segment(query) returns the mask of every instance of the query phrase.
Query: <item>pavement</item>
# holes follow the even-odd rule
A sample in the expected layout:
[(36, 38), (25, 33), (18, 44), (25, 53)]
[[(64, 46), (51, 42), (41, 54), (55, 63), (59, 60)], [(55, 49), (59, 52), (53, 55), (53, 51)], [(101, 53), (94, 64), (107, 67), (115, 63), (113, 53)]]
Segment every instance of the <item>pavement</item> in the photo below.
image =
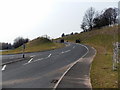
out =
[[(67, 77), (66, 75), (71, 76), (71, 71), (77, 70), (81, 71), (80, 77), (82, 74), (83, 76), (85, 72), (82, 71), (87, 70), (86, 73), (89, 73), (89, 66), (90, 64), (88, 60), (84, 60), (87, 62), (85, 62), (81, 60), (82, 63), (81, 64), (80, 62), (78, 66), (76, 66), (78, 64), (78, 60), (87, 54), (88, 50), (85, 46), (78, 44), (70, 43), (66, 43), (66, 47), (58, 49), (43, 52), (27, 53), (26, 52), (26, 56), (27, 58), (20, 60), (22, 56), (22, 54), (7, 55), (3, 55), (2, 58), (2, 62), (4, 62), (4, 65), (2, 65), (2, 82), (0, 82), (0, 85), (6, 90), (6, 88), (33, 88), (33, 89), (36, 88), (54, 88), (58, 82), (60, 82), (58, 86), (58, 89), (60, 86), (60, 88), (68, 86), (67, 84), (62, 86), (63, 83), (65, 83), (66, 79), (64, 78), (61, 79), (63, 81), (59, 81), (62, 75), (76, 62), (77, 63), (75, 66), (73, 66), (65, 76), (66, 77)], [(87, 68), (86, 65), (83, 64), (87, 64), (87, 63), (89, 64)], [(80, 69), (83, 67), (81, 66), (85, 67), (86, 68)], [(8, 63), (8, 62), (12, 62), (13, 63)], [(77, 73), (76, 72), (76, 77), (77, 77)], [(91, 56), (89, 53), (88, 56), (90, 55)], [(15, 61), (18, 60), (18, 62)], [(81, 67), (78, 67), (80, 65)], [(91, 51), (90, 49), (89, 51)]]

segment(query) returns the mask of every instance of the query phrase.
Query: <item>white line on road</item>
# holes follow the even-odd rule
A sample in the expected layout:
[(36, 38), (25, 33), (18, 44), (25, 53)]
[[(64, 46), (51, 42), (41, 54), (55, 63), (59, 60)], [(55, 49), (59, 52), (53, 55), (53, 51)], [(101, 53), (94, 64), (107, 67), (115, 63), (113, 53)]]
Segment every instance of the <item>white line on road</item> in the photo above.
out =
[(75, 47), (74, 45), (73, 50)]
[(41, 58), (36, 60), (35, 60), (32, 62), (40, 61), (46, 58)]
[(70, 44), (66, 44), (66, 46), (70, 46)]
[(6, 67), (6, 65), (4, 65), (2, 69), (2, 71), (4, 71)]
[(72, 50), (68, 50), (66, 51), (62, 52), (64, 51), (60, 52), (63, 54), (64, 53), (70, 52)]
[(34, 59), (32, 58), (26, 63), (22, 65), (27, 65), (28, 64), (32, 61), (32, 62), (41, 61), (41, 60), (46, 59), (50, 57), (51, 57), (52, 54), (50, 54), (45, 58), (41, 58), (33, 61), (32, 60)]
[(32, 58), (27, 62), (29, 63), (34, 59)]
[(87, 50), (87, 52), (79, 59), (71, 64), (71, 65), (63, 74), (59, 79), (57, 83), (55, 85), (53, 89), (54, 90), (56, 90), (57, 87), (63, 78), (70, 69), (79, 61), (88, 54), (89, 50), (88, 47), (84, 46), (86, 45), (78, 44), (79, 45), (80, 45), (86, 48)]
[(33, 56), (29, 56), (32, 57), (37, 56), (35, 55), (31, 55)]
[(28, 62), (23, 64), (24, 65), (29, 64), (33, 59), (32, 57)]
[(49, 54), (48, 57), (49, 58), (52, 54)]
[(66, 53), (71, 51), (72, 50), (68, 50), (66, 51), (64, 52)]

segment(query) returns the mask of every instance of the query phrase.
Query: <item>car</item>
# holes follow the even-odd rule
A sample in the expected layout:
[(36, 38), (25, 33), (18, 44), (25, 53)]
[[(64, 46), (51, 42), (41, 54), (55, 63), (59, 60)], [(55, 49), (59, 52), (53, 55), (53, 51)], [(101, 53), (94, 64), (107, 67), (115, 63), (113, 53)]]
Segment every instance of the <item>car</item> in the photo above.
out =
[(61, 38), (60, 43), (64, 43), (64, 39), (62, 39)]
[(80, 43), (80, 40), (78, 39), (77, 38), (75, 42), (77, 43)]

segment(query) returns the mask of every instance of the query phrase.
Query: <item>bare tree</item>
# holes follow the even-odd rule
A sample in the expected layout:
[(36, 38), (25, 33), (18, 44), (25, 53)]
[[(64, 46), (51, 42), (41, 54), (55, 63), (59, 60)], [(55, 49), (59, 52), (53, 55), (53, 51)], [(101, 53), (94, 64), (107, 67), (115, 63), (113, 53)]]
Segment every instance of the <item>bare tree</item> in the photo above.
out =
[(83, 18), (82, 24), (81, 27), (83, 30), (89, 30), (87, 29), (92, 30), (93, 26), (94, 25), (93, 20), (95, 16), (95, 9), (92, 7), (90, 7), (86, 12)]

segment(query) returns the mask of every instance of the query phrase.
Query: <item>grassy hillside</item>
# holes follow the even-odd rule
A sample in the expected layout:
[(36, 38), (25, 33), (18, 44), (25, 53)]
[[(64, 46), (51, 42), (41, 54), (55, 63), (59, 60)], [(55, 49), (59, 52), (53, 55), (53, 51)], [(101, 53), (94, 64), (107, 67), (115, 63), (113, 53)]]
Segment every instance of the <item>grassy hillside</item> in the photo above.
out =
[[(26, 46), (25, 52), (34, 52), (41, 51), (50, 50), (63, 47), (64, 45), (59, 43), (55, 43), (49, 40), (50, 39), (42, 38), (37, 38), (27, 43)], [(23, 50), (21, 45), (19, 48), (13, 50), (7, 51), (2, 52), (2, 54), (9, 54), (22, 53)]]
[(118, 73), (117, 71), (113, 71), (112, 68), (112, 63), (113, 47), (113, 43), (117, 41), (120, 36), (119, 34), (118, 36), (118, 27), (116, 26), (112, 27), (106, 27), (101, 29), (95, 30), (88, 32), (86, 32), (75, 35), (68, 36), (64, 37), (64, 39), (71, 42), (75, 42), (76, 39), (80, 39), (81, 41), (81, 43), (86, 44), (92, 46), (97, 50), (97, 54), (92, 64), (91, 71), (91, 80), (93, 88), (117, 88), (118, 86)]

